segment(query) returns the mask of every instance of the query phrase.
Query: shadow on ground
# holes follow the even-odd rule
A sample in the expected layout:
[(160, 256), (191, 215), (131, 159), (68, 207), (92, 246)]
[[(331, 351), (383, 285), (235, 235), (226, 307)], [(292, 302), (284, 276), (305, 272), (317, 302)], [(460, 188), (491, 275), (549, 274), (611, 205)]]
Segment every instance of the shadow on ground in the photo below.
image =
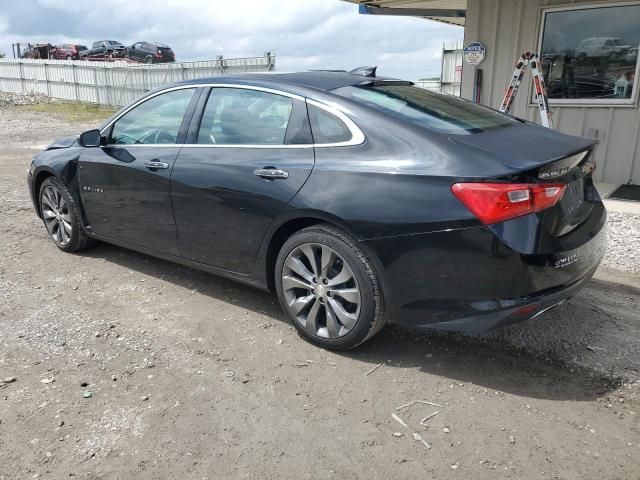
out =
[[(342, 356), (368, 362), (373, 366), (383, 362), (387, 368), (411, 368), (429, 374), (445, 377), (454, 382), (465, 382), (519, 396), (555, 400), (593, 400), (618, 387), (621, 379), (589, 367), (572, 365), (561, 352), (532, 350), (523, 345), (513, 345), (502, 335), (487, 335), (479, 337), (427, 330), (408, 329), (390, 325), (370, 341), (354, 350), (338, 353)], [(198, 292), (218, 301), (230, 303), (288, 324), (274, 296), (263, 291), (186, 267), (111, 245), (102, 244), (79, 254), (88, 257), (99, 258), (190, 290), (197, 288)], [(537, 336), (535, 330), (541, 327), (533, 323), (517, 325), (518, 329), (527, 331), (528, 335)]]

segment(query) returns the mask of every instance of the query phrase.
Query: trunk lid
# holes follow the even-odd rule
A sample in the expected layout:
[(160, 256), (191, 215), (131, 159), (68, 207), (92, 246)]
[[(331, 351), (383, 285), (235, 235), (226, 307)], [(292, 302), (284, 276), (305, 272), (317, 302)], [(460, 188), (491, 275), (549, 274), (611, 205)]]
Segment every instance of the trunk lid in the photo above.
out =
[(595, 166), (591, 159), (596, 140), (566, 135), (552, 130), (528, 123), (522, 123), (477, 134), (450, 136), (452, 142), (461, 146), (471, 147), (480, 154), (490, 155), (499, 166), (500, 173), (492, 179), (516, 183), (534, 183), (539, 184), (550, 183), (566, 185), (563, 196), (556, 205), (536, 214), (547, 231), (552, 235), (557, 237), (565, 235), (576, 229), (590, 217), (594, 203), (601, 201), (594, 187), (592, 176)]
[(527, 122), (523, 122), (478, 133), (474, 133), (467, 135), (452, 135), (447, 138), (454, 144), (463, 147), (470, 147), (479, 154), (483, 153), (492, 158), (495, 168), (487, 169), (499, 174), (508, 175), (532, 170), (562, 159), (571, 155), (589, 150), (597, 144), (597, 140), (568, 135)]
[(593, 180), (593, 173), (596, 165), (591, 161), (592, 150), (588, 150), (551, 163), (527, 173), (538, 177), (540, 182), (545, 182), (561, 183), (566, 185), (564, 193), (559, 202), (552, 208), (539, 212), (538, 216), (545, 229), (552, 235), (557, 237), (565, 235), (582, 225), (590, 216), (593, 210), (595, 202), (600, 202), (600, 198), (595, 188)]

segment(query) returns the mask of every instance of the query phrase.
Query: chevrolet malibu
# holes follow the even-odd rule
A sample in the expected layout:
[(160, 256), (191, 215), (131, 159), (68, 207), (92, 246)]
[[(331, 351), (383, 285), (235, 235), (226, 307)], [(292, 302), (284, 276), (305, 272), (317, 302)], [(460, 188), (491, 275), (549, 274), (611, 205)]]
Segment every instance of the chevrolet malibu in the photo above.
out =
[(358, 74), (331, 72), (229, 76), (187, 81), (153, 90), (113, 116), (98, 129), (57, 141), (33, 159), (27, 178), (37, 216), (41, 218), (52, 242), (64, 252), (77, 252), (97, 239), (275, 292), (284, 311), (302, 337), (328, 349), (348, 349), (365, 342), (388, 322), (466, 332), (480, 332), (535, 317), (572, 296), (590, 279), (604, 254), (606, 211), (592, 181), (594, 141), (565, 135), (463, 100), (417, 88), (411, 82), (379, 77), (367, 70)]

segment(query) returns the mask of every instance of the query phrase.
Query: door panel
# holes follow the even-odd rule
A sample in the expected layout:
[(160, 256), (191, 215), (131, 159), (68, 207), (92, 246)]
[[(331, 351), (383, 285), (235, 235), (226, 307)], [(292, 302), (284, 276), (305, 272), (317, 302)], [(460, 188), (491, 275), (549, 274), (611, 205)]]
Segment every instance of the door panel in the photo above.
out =
[(187, 127), (199, 96), (194, 88), (184, 88), (158, 94), (150, 97), (121, 116), (110, 128), (103, 147), (85, 149), (79, 158), (79, 186), (81, 198), (89, 225), (96, 234), (141, 246), (161, 252), (173, 254), (177, 253), (176, 231), (170, 195), (171, 181), (171, 171), (186, 135)]
[[(187, 136), (187, 143), (179, 154), (172, 176), (172, 197), (178, 233), (178, 249), (181, 256), (210, 265), (246, 275), (252, 271), (262, 241), (269, 226), (307, 180), (314, 165), (314, 154), (305, 102), (272, 92), (258, 91), (247, 88), (212, 88), (208, 98), (203, 93), (198, 108), (200, 115), (195, 115)], [(281, 170), (279, 177), (274, 170)]]
[[(170, 172), (181, 147), (147, 146), (130, 146), (111, 146), (87, 149), (81, 155), (79, 172), (80, 194), (87, 219), (92, 231), (101, 235), (166, 253), (177, 254), (176, 231), (170, 196)], [(151, 169), (144, 165), (152, 161), (164, 162), (168, 168)]]
[[(313, 148), (298, 148), (288, 149), (199, 147), (185, 146), (180, 153), (172, 174), (172, 197), (178, 233), (178, 248), (181, 256), (207, 264), (239, 273), (248, 273), (252, 271), (259, 248), (267, 228), (305, 182), (313, 168), (314, 156)], [(256, 176), (254, 171), (266, 167), (274, 167), (288, 172), (288, 178), (269, 180)]]

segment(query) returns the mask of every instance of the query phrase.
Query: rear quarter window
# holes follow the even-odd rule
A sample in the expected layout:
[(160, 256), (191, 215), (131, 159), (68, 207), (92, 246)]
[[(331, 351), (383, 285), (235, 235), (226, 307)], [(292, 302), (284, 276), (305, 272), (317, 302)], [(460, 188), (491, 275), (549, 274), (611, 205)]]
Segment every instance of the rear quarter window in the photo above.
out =
[(459, 135), (467, 135), (510, 126), (515, 124), (517, 120), (493, 110), (453, 96), (436, 93), (410, 85), (383, 85), (379, 86), (354, 86), (342, 87), (331, 92), (375, 109), (396, 118), (407, 121), (440, 133)]
[(309, 119), (311, 127), (313, 139), (315, 144), (331, 144), (347, 142), (352, 138), (351, 132), (347, 126), (340, 119), (328, 112), (309, 103), (308, 107)]

